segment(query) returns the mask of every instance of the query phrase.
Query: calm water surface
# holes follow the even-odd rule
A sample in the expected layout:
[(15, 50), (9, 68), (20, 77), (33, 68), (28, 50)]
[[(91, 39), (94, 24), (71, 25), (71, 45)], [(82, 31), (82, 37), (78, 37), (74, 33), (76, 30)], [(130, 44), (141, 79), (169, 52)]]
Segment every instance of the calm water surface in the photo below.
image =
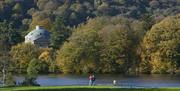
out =
[[(115, 75), (95, 75), (96, 79), (95, 83), (97, 84), (95, 85), (112, 85), (112, 81), (115, 80), (116, 80), (119, 86), (123, 86), (146, 87), (180, 87), (180, 75), (145, 75), (133, 76)], [(39, 75), (36, 81), (42, 86), (51, 86), (68, 85), (88, 85), (88, 75)], [(15, 76), (16, 81), (21, 82), (23, 81), (24, 77), (22, 76)]]

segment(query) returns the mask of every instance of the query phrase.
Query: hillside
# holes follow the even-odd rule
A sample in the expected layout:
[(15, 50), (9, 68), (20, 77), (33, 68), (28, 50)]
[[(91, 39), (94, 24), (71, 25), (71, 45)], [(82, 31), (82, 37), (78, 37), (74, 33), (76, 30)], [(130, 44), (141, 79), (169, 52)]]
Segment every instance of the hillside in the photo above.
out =
[[(142, 73), (151, 74), (175, 74), (180, 72), (180, 13), (180, 0), (0, 0), (0, 69), (3, 69), (0, 73), (4, 74), (6, 73), (12, 80), (12, 74), (20, 74), (27, 73), (28, 77), (27, 80), (33, 80), (37, 77), (39, 73), (43, 74), (54, 73), (98, 73), (138, 74)], [(49, 41), (50, 41), (49, 48), (40, 48), (37, 46), (30, 43), (24, 43), (24, 38), (30, 31), (34, 30), (36, 25), (41, 26), (51, 34)]]

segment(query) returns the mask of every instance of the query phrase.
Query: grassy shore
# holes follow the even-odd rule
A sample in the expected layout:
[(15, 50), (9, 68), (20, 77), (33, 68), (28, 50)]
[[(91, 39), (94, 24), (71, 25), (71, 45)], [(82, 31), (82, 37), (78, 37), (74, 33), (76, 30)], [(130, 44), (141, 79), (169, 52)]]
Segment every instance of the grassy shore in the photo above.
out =
[(180, 91), (180, 88), (120, 88), (109, 86), (96, 86), (92, 87), (86, 86), (49, 86), (45, 87), (14, 87), (4, 88), (0, 88), (0, 91)]

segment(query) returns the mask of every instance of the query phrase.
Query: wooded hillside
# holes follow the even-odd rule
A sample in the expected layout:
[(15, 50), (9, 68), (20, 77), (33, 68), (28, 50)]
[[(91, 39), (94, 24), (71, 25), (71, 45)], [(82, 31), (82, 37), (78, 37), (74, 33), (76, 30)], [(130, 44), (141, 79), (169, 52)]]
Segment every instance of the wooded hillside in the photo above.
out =
[[(5, 65), (9, 72), (20, 73), (26, 73), (27, 69), (31, 70), (32, 65), (37, 65), (38, 73), (55, 73), (59, 72), (68, 73), (141, 73), (175, 73), (179, 72), (180, 62), (180, 0), (0, 0), (0, 45), (2, 45), (0, 48), (0, 70)], [(35, 28), (36, 24), (44, 27), (51, 32), (51, 43), (49, 48), (42, 49), (30, 44), (24, 44), (24, 36)], [(3, 59), (5, 56), (11, 59)]]

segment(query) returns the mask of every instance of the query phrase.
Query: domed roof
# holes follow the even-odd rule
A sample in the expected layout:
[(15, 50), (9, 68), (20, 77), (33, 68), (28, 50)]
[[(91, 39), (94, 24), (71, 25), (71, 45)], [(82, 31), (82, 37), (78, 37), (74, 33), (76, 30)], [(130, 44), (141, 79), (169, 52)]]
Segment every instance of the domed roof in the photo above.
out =
[(27, 33), (29, 34), (25, 36), (25, 38), (29, 38), (31, 40), (36, 40), (40, 38), (41, 38), (49, 39), (50, 37), (50, 32), (49, 32), (43, 28), (39, 26), (36, 26), (36, 29), (35, 29), (29, 33)]

